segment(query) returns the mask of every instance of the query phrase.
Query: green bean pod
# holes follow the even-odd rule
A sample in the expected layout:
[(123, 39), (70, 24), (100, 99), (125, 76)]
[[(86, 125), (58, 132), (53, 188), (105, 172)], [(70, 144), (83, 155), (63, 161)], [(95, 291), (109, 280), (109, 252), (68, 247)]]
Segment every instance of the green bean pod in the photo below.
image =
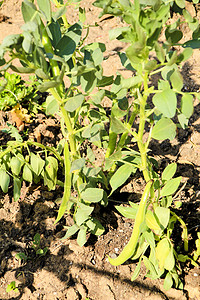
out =
[(144, 221), (145, 213), (146, 206), (150, 191), (151, 185), (152, 185), (152, 181), (149, 181), (146, 186), (141, 199), (138, 210), (136, 216), (135, 222), (132, 234), (130, 239), (128, 243), (124, 248), (120, 255), (117, 258), (113, 259), (109, 257), (108, 258), (109, 261), (112, 265), (117, 266), (122, 264), (127, 260), (132, 257), (135, 253), (137, 244), (140, 234), (140, 227), (143, 221)]

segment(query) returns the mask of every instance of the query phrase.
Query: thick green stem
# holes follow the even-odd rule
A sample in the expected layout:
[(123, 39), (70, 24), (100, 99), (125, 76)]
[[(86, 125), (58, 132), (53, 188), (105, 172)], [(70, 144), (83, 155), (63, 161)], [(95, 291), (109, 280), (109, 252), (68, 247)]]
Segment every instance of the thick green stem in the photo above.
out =
[(76, 145), (76, 140), (74, 134), (74, 129), (73, 129), (71, 121), (69, 116), (67, 112), (64, 107), (62, 100), (62, 99), (59, 94), (56, 88), (51, 88), (50, 91), (51, 93), (57, 101), (60, 107), (61, 112), (66, 126), (68, 132), (68, 136), (70, 147), (70, 149), (73, 159), (75, 159), (78, 157), (78, 153)]
[[(148, 182), (150, 179), (150, 175), (148, 170), (147, 157), (147, 151), (145, 143), (143, 141), (143, 137), (144, 133), (145, 125), (146, 120), (145, 109), (147, 98), (147, 97), (144, 92), (143, 97), (140, 93), (139, 95), (140, 105), (140, 122), (138, 132), (138, 137), (137, 142), (138, 146), (141, 156), (141, 169), (143, 173), (146, 182)], [(147, 74), (145, 74), (144, 81), (144, 88), (146, 88), (147, 84)]]

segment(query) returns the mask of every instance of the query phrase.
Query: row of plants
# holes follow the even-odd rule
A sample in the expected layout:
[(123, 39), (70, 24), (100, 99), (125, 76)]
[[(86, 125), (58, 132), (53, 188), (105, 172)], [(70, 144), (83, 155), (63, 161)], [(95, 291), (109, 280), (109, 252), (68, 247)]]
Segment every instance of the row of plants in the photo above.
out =
[[(64, 189), (62, 200), (55, 223), (59, 222), (67, 213), (72, 215), (75, 224), (68, 228), (64, 239), (76, 234), (78, 245), (83, 246), (87, 240), (87, 233), (102, 235), (105, 229), (94, 215), (96, 203), (107, 207), (111, 195), (116, 191), (132, 176), (139, 170), (147, 183), (139, 203), (130, 203), (130, 207), (116, 206), (117, 210), (124, 216), (135, 220), (131, 238), (120, 255), (115, 259), (109, 258), (110, 263), (116, 266), (122, 264), (129, 259), (138, 261), (132, 280), (136, 279), (139, 274), (142, 261), (146, 267), (146, 276), (154, 279), (163, 277), (166, 290), (172, 287), (184, 288), (180, 278), (180, 263), (189, 260), (195, 265), (199, 255), (199, 238), (196, 242), (197, 250), (193, 258), (187, 255), (188, 249), (188, 239), (187, 228), (184, 222), (173, 210), (173, 196), (179, 188), (181, 177), (176, 177), (177, 164), (170, 163), (159, 176), (158, 164), (149, 148), (152, 139), (159, 140), (174, 139), (179, 128), (187, 128), (189, 119), (193, 113), (193, 102), (195, 97), (199, 98), (199, 94), (194, 92), (185, 92), (183, 88), (184, 83), (181, 73), (181, 66), (192, 54), (194, 48), (200, 48), (200, 27), (197, 18), (193, 18), (185, 7), (185, 1), (146, 0), (96, 0), (93, 5), (102, 8), (101, 16), (107, 14), (121, 18), (126, 26), (112, 29), (109, 34), (111, 40), (117, 39), (125, 43), (127, 50), (118, 53), (123, 67), (132, 72), (132, 76), (126, 79), (119, 73), (109, 76), (104, 76), (102, 62), (106, 59), (104, 53), (106, 49), (105, 44), (96, 42), (87, 45), (87, 38), (90, 28), (87, 24), (87, 16), (77, 0), (65, 2), (61, 0), (23, 0), (22, 5), (22, 13), (24, 20), (23, 33), (6, 36), (0, 46), (1, 98), (5, 96), (8, 90), (13, 96), (15, 87), (10, 87), (12, 75), (6, 73), (9, 69), (17, 73), (30, 73), (36, 75), (37, 83), (34, 87), (34, 92), (49, 92), (44, 107), (47, 115), (59, 115), (63, 139), (59, 143), (55, 149), (30, 140), (24, 140), (12, 125), (6, 131), (14, 137), (5, 146), (1, 146), (0, 161), (1, 188), (6, 194), (11, 184), (15, 201), (19, 200), (22, 181), (37, 183), (42, 180), (49, 190), (54, 190), (59, 183)], [(178, 253), (171, 237), (176, 221), (182, 226), (183, 249)], [(70, 25), (67, 18), (67, 6), (73, 3), (79, 10), (79, 21)], [(192, 32), (192, 40), (182, 43), (183, 33), (181, 29), (185, 22)], [(95, 160), (94, 145), (105, 155), (101, 166), (96, 167)], [(103, 104), (105, 97), (111, 100), (112, 104), (109, 115)], [(173, 23), (168, 22), (174, 10), (181, 16)], [(157, 84), (152, 85), (151, 81), (153, 74), (161, 74)], [(59, 169), (63, 170), (64, 182), (57, 175)], [(24, 97), (17, 96), (17, 101), (22, 106)], [(52, 12), (51, 2), (58, 8)], [(160, 42), (160, 35), (164, 36), (164, 41)], [(5, 60), (5, 54), (9, 54), (9, 59)]]

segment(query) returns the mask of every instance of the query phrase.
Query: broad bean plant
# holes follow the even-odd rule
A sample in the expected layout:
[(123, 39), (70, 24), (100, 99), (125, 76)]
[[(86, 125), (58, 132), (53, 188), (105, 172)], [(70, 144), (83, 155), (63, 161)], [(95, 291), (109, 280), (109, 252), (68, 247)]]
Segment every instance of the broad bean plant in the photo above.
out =
[[(149, 155), (149, 146), (152, 139), (159, 140), (174, 139), (178, 128), (186, 128), (193, 111), (193, 97), (199, 97), (198, 93), (182, 91), (184, 83), (181, 73), (181, 66), (192, 55), (193, 49), (199, 47), (200, 29), (198, 20), (192, 17), (185, 7), (185, 1), (181, 0), (172, 1), (162, 0), (96, 0), (93, 5), (102, 8), (101, 16), (107, 14), (121, 18), (125, 26), (112, 29), (109, 34), (111, 40), (117, 39), (126, 43), (125, 51), (118, 53), (123, 67), (133, 72), (131, 78), (125, 78), (119, 73), (108, 76), (104, 76), (102, 63), (105, 59), (104, 53), (106, 49), (105, 44), (96, 42), (87, 45), (87, 38), (90, 28), (86, 23), (86, 13), (79, 5), (80, 1), (44, 0), (25, 0), (21, 3), (24, 22), (21, 34), (8, 35), (0, 46), (0, 70), (2, 75), (9, 69), (18, 73), (34, 73), (39, 81), (38, 91), (49, 93), (46, 102), (46, 115), (60, 115), (60, 126), (63, 138), (55, 148), (31, 141), (24, 141), (15, 128), (10, 125), (7, 130), (15, 140), (1, 147), (0, 160), (1, 188), (6, 194), (11, 183), (13, 187), (14, 200), (19, 200), (22, 180), (37, 183), (42, 179), (51, 191), (59, 184), (65, 188), (55, 224), (68, 212), (73, 216), (74, 224), (68, 229), (64, 238), (77, 234), (77, 242), (82, 247), (87, 241), (87, 233), (98, 235), (103, 234), (104, 228), (94, 215), (94, 210), (97, 203), (104, 206), (108, 205), (110, 196), (138, 171), (142, 172), (146, 185), (139, 204), (131, 202), (129, 207), (117, 206), (117, 210), (126, 217), (135, 220), (131, 239), (116, 259), (108, 258), (111, 264), (115, 266), (122, 264), (129, 259), (138, 261), (132, 280), (138, 277), (142, 261), (147, 268), (146, 276), (154, 279), (164, 277), (164, 286), (167, 290), (172, 287), (183, 288), (179, 277), (180, 263), (191, 258), (187, 255), (188, 247), (187, 227), (184, 222), (173, 210), (173, 197), (181, 182), (181, 177), (176, 177), (177, 163), (170, 163), (159, 176), (156, 159)], [(171, 237), (176, 221), (182, 225), (183, 250), (181, 254), (176, 251)], [(79, 7), (79, 21), (70, 25), (67, 18), (67, 7), (69, 3)], [(182, 43), (183, 33), (181, 29), (185, 21), (192, 32), (192, 40)], [(94, 148), (98, 148), (105, 155), (101, 165), (96, 165)], [(109, 115), (102, 103), (106, 96), (112, 104)], [(57, 179), (58, 168), (64, 169), (64, 183)], [(168, 22), (174, 10), (181, 16), (173, 23)], [(151, 81), (153, 74), (160, 74), (157, 84), (152, 85)], [(57, 8), (56, 12), (51, 10), (51, 1)], [(8, 61), (4, 57), (5, 53), (10, 55)], [(6, 87), (6, 80), (0, 90)]]

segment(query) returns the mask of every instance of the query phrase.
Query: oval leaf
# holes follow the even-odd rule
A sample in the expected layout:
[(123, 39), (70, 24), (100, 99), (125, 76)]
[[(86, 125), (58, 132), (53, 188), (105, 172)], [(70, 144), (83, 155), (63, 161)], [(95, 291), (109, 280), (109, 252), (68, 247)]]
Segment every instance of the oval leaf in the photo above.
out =
[(176, 173), (177, 165), (176, 163), (172, 163), (168, 165), (164, 170), (162, 174), (162, 179), (163, 181), (167, 181), (171, 179), (174, 175)]
[(152, 131), (152, 136), (154, 139), (161, 140), (169, 139), (171, 140), (175, 138), (176, 134), (176, 126), (173, 122), (173, 121), (167, 118), (161, 118), (155, 125)]
[(124, 164), (115, 172), (110, 181), (110, 184), (112, 188), (111, 194), (112, 193), (119, 187), (128, 179), (135, 168), (131, 167), (132, 166), (127, 166), (127, 164)]
[(174, 178), (167, 182), (162, 189), (160, 195), (162, 197), (172, 195), (177, 190), (182, 178), (181, 175), (180, 177)]
[(89, 202), (93, 202), (95, 203), (101, 201), (103, 199), (103, 195), (104, 191), (103, 189), (93, 188), (87, 188), (86, 190), (81, 193), (81, 196), (84, 201)]
[(185, 94), (182, 96), (181, 103), (181, 110), (183, 114), (186, 118), (190, 118), (193, 113), (194, 108), (193, 105), (193, 96), (189, 94)]
[(0, 181), (0, 185), (2, 189), (3, 192), (6, 193), (8, 192), (8, 189), (10, 181), (10, 177), (5, 170), (1, 169), (0, 172), (0, 176), (1, 180)]
[(153, 212), (149, 210), (148, 210), (145, 217), (146, 225), (151, 229), (157, 231), (161, 230), (161, 228), (158, 222), (158, 221), (155, 216)]
[(165, 262), (167, 258), (170, 253), (170, 245), (167, 239), (165, 238), (161, 239), (157, 245), (156, 250), (156, 257), (158, 260), (160, 269), (162, 270), (164, 268)]
[(164, 116), (168, 118), (172, 118), (174, 117), (176, 112), (177, 100), (175, 92), (170, 89), (165, 89), (165, 90), (159, 93), (154, 95), (153, 100), (153, 102), (156, 107)]

